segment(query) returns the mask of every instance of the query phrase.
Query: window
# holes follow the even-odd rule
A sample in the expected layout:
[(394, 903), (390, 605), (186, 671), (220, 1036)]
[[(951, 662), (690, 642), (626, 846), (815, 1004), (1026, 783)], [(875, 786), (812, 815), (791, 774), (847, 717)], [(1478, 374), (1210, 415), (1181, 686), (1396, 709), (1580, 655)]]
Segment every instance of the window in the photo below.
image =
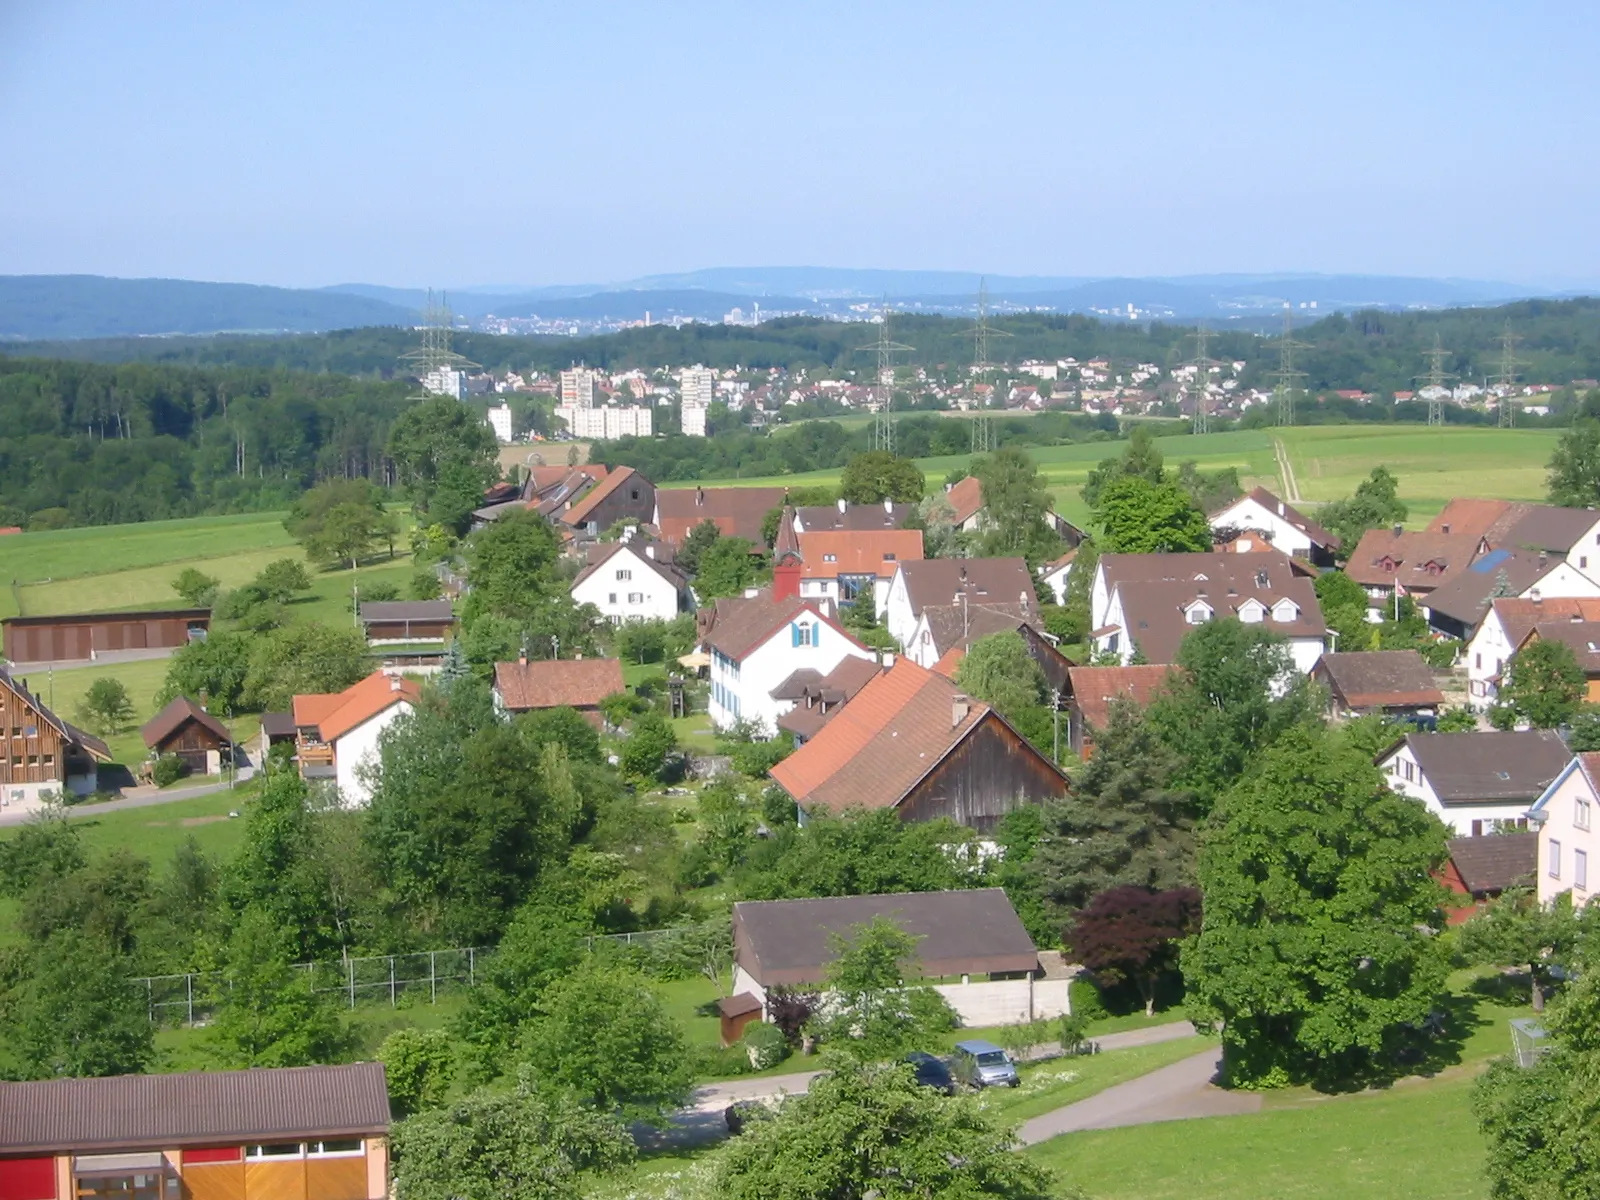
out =
[(815, 627), (808, 623), (798, 623), (793, 628), (792, 646), (812, 646), (816, 644), (816, 636)]
[(1591, 827), (1591, 803), (1580, 799), (1575, 801), (1574, 818), (1574, 827), (1579, 830), (1589, 831)]
[(1483, 836), (1483, 821), (1480, 819), (1474, 819), (1471, 823), (1471, 837), (1479, 837)]
[(617, 569), (615, 575), (616, 580), (621, 581), (627, 581), (631, 580), (631, 569)]
[(1475, 669), (1482, 669), (1482, 657), (1481, 653), (1476, 653), (1475, 656), (1475, 664), (1474, 662)]
[(618, 597), (618, 593), (608, 593), (608, 603), (614, 605), (617, 603)]
[(1587, 852), (1576, 848), (1573, 855), (1573, 875), (1574, 887), (1581, 890), (1587, 890)]
[(822, 560), (826, 563), (833, 563), (837, 562), (837, 555), (832, 553), (825, 553)]
[(639, 592), (628, 593), (628, 603), (633, 605), (642, 604), (645, 598), (643, 593)]
[(254, 1145), (245, 1147), (245, 1156), (247, 1160), (298, 1158), (304, 1156), (304, 1145), (300, 1143), (278, 1143), (276, 1144)]
[(363, 1142), (359, 1139), (332, 1139), (307, 1144), (308, 1155), (320, 1157), (341, 1155), (360, 1154), (363, 1150)]
[(1558, 840), (1552, 839), (1548, 843), (1548, 874), (1551, 878), (1560, 879), (1561, 875), (1561, 844)]

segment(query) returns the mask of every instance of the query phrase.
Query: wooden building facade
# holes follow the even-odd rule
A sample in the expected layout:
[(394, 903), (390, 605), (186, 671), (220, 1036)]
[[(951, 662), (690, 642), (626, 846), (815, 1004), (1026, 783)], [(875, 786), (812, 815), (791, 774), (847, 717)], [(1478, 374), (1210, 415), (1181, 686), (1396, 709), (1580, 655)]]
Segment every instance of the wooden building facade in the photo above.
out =
[(142, 727), (141, 734), (153, 757), (176, 755), (192, 773), (216, 774), (231, 756), (233, 743), (230, 732), (224, 724), (191, 699), (179, 696)]
[(90, 661), (102, 654), (130, 651), (174, 650), (207, 635), (211, 614), (209, 608), (164, 610), (10, 618), (0, 625), (5, 657), (13, 664)]
[(0, 668), (0, 811), (38, 808), (48, 791), (81, 796), (95, 792), (98, 781), (97, 762), (111, 759), (106, 743), (61, 720), (20, 680)]
[(981, 833), (991, 833), (1002, 817), (1017, 808), (1063, 797), (1068, 789), (1061, 773), (995, 712), (989, 710), (895, 805), (904, 820), (927, 821), (945, 817)]

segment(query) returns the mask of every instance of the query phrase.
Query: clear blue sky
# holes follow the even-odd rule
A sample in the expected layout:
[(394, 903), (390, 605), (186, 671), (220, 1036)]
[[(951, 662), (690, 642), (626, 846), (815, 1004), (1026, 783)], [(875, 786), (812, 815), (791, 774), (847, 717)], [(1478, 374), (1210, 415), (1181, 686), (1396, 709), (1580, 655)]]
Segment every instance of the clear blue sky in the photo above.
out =
[(0, 0), (0, 273), (81, 272), (317, 285), (349, 281), (456, 286), (601, 281), (708, 266), (797, 264), (1091, 275), (1294, 270), (1461, 276), (1560, 286), (1600, 281), (1600, 13), (1595, 0), (1409, 0), (984, 3), (886, 2), (584, 3), (106, 2)]

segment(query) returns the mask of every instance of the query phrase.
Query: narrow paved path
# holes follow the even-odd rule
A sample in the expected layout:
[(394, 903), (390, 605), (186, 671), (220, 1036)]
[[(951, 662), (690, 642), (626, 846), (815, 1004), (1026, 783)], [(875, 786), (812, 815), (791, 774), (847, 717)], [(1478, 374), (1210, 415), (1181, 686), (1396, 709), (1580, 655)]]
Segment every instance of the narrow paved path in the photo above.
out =
[[(116, 800), (69, 806), (65, 811), (68, 818), (90, 817), (128, 810), (158, 806), (230, 790), (229, 782), (220, 782), (166, 790), (140, 788), (130, 789)], [(22, 824), (32, 819), (38, 810), (0, 812), (0, 827)], [(236, 782), (243, 784), (253, 776), (255, 768), (241, 768)]]
[(1023, 1123), (1019, 1130), (1019, 1140), (1027, 1146), (1067, 1133), (1193, 1118), (1253, 1113), (1261, 1108), (1260, 1094), (1222, 1090), (1211, 1083), (1221, 1066), (1222, 1052), (1218, 1046)]

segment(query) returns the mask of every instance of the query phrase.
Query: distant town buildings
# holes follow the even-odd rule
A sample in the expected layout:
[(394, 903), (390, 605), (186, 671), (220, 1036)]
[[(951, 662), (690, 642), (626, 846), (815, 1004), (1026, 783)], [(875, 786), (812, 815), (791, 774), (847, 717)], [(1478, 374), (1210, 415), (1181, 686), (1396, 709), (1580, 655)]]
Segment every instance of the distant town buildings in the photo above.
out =
[(564, 404), (556, 408), (555, 415), (566, 422), (571, 435), (576, 439), (593, 440), (611, 440), (627, 436), (638, 437), (650, 437), (653, 433), (653, 409), (643, 406), (629, 406), (573, 407)]
[(583, 409), (592, 408), (595, 402), (596, 374), (592, 369), (581, 367), (560, 371), (560, 406)]
[(707, 411), (715, 396), (717, 376), (714, 370), (701, 366), (687, 367), (681, 372), (680, 391), (682, 419), (681, 423), (682, 431), (686, 436), (707, 437)]
[(503, 403), (487, 411), (487, 422), (500, 443), (505, 444), (511, 443), (513, 439), (513, 425), (512, 412), (509, 404)]
[(423, 389), (432, 394), (447, 396), (459, 400), (463, 398), (466, 393), (465, 379), (462, 371), (446, 367), (441, 367), (427, 372), (421, 381)]
[(691, 407), (685, 406), (681, 411), (681, 430), (684, 435), (694, 437), (707, 437), (707, 408), (699, 406)]

